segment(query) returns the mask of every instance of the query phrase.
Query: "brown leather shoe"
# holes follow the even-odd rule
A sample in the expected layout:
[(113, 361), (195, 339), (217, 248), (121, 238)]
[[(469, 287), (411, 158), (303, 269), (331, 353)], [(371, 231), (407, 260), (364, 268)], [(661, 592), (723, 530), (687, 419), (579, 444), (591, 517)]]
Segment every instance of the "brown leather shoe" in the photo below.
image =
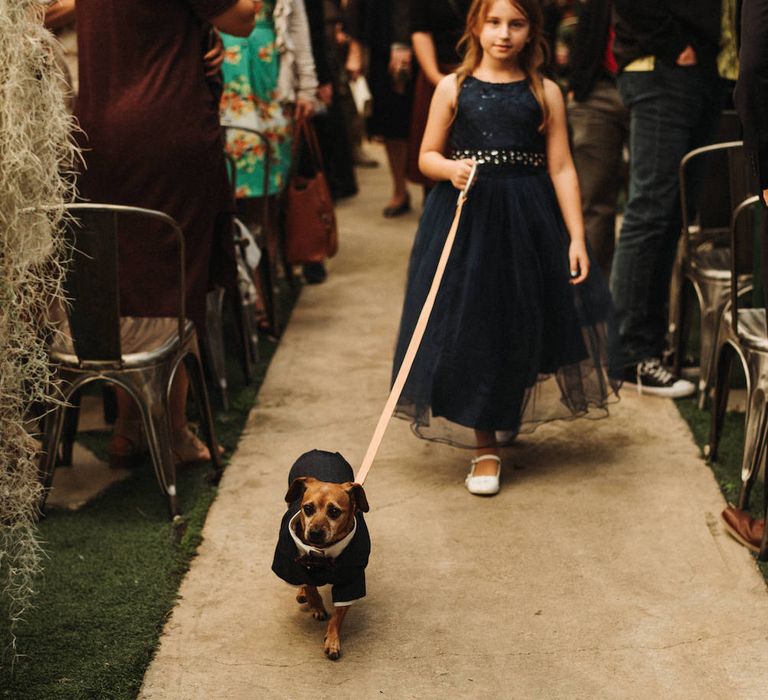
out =
[(759, 553), (765, 529), (765, 521), (752, 518), (748, 513), (730, 506), (728, 506), (721, 514), (726, 530), (735, 540), (755, 553)]

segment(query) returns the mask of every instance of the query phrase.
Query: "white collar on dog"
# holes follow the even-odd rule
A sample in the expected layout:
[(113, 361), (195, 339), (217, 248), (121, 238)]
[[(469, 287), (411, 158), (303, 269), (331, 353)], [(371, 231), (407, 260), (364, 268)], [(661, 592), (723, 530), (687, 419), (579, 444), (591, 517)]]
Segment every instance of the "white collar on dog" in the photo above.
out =
[(355, 518), (352, 530), (341, 540), (326, 548), (317, 548), (307, 544), (300, 539), (296, 534), (295, 529), (295, 524), (301, 513), (297, 512), (290, 520), (288, 526), (289, 532), (301, 555), (312, 553), (317, 555), (334, 559), (340, 555), (351, 541), (356, 532), (357, 523)]

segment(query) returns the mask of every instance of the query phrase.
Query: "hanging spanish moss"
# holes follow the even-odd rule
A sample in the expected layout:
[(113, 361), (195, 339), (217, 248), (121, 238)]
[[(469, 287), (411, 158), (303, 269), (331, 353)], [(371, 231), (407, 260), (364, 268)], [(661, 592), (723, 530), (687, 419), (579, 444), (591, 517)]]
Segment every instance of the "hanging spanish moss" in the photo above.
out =
[(72, 121), (65, 108), (65, 86), (54, 59), (54, 38), (42, 25), (42, 13), (49, 0), (0, 0), (0, 612), (9, 619), (10, 638), (1, 640), (4, 647), (10, 645), (12, 658), (16, 656), (15, 631), (25, 612), (33, 602), (35, 581), (41, 569), (41, 549), (36, 530), (40, 492), (37, 477), (36, 443), (29, 434), (27, 420), (34, 405), (43, 405), (54, 390), (44, 340), (50, 329), (49, 311), (52, 300), (60, 295), (62, 245), (58, 232), (64, 202), (72, 198), (73, 188), (70, 171), (77, 153), (71, 141)]

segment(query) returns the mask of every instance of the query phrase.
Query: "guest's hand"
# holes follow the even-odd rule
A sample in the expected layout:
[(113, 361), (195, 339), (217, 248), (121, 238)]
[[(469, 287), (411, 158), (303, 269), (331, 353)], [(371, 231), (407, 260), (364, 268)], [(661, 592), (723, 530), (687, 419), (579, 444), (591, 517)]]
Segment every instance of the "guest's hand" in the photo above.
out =
[(412, 50), (406, 46), (395, 44), (391, 48), (390, 52), (389, 71), (390, 75), (397, 77), (405, 73), (410, 74), (411, 70), (412, 56)]
[(319, 86), (316, 93), (318, 98), (322, 103), (326, 105), (330, 105), (332, 101), (333, 95), (333, 86), (330, 82)]
[(352, 39), (349, 44), (349, 48), (345, 67), (349, 77), (353, 81), (362, 75), (363, 67), (362, 45), (356, 40)]
[(335, 43), (339, 46), (344, 46), (348, 44), (350, 40), (349, 36), (344, 32), (343, 26), (341, 22), (337, 22), (334, 26), (334, 39)]
[(689, 44), (679, 55), (675, 63), (680, 66), (693, 66), (697, 64), (697, 56), (694, 48)]
[(204, 54), (203, 58), (205, 66), (205, 70), (206, 76), (213, 76), (219, 71), (224, 59), (224, 46), (220, 34), (215, 29), (211, 29), (214, 43), (212, 47)]
[(295, 105), (294, 118), (298, 121), (311, 118), (314, 112), (315, 107), (313, 102), (307, 98), (299, 97), (296, 101)]
[(44, 22), (45, 26), (49, 29), (57, 29), (75, 21), (75, 0), (56, 0), (47, 6), (45, 13)]
[(764, 189), (762, 193), (764, 202), (768, 207), (768, 189)]

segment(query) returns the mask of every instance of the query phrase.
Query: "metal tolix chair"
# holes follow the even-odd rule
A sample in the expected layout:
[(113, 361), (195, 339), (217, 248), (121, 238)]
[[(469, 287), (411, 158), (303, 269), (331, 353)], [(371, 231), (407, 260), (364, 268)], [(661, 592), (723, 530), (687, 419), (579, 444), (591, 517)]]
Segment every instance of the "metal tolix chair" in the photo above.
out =
[[(694, 149), (685, 155), (679, 166), (682, 232), (672, 276), (670, 296), (670, 320), (669, 327), (674, 360), (672, 371), (679, 376), (690, 330), (690, 312), (686, 300), (688, 290), (692, 289), (699, 305), (701, 322), (699, 359), (699, 407), (703, 408), (714, 381), (713, 351), (721, 314), (729, 297), (731, 268), (728, 240), (731, 212), (747, 195), (746, 166), (741, 141), (731, 141)], [(692, 204), (690, 193), (691, 171), (706, 172), (707, 178), (698, 202)], [(752, 269), (739, 277), (738, 286), (740, 293), (745, 293), (752, 289)], [(696, 219), (691, 220), (690, 212), (696, 209)]]
[[(68, 405), (86, 384), (101, 381), (121, 387), (133, 398), (138, 407), (159, 486), (168, 499), (170, 513), (174, 517), (179, 514), (174, 457), (172, 449), (169, 395), (179, 366), (184, 363), (196, 398), (206, 439), (217, 477), (221, 474), (222, 466), (198, 350), (197, 335), (194, 325), (185, 315), (185, 272), (184, 239), (181, 229), (171, 217), (161, 212), (136, 207), (96, 204), (69, 204), (66, 208), (70, 219), (64, 229), (73, 255), (64, 282), (69, 302), (60, 332), (51, 341), (50, 356), (61, 383), (61, 402), (54, 406), (45, 418), (40, 473), (46, 495), (51, 484)], [(122, 227), (150, 226), (168, 234), (168, 241), (173, 242), (178, 258), (176, 279), (168, 280), (168, 288), (177, 294), (177, 314), (172, 317), (121, 317), (118, 270), (118, 238)]]
[[(748, 509), (751, 492), (765, 454), (768, 437), (768, 332), (766, 326), (766, 308), (741, 308), (741, 292), (737, 280), (747, 270), (753, 269), (755, 227), (762, 208), (759, 197), (753, 196), (742, 202), (733, 213), (731, 232), (731, 278), (728, 303), (720, 321), (715, 356), (715, 385), (710, 436), (705, 453), (712, 462), (716, 461), (727, 406), (733, 362), (737, 357), (743, 367), (747, 385), (747, 400), (745, 416), (745, 440), (741, 474), (742, 485), (740, 490), (738, 508), (744, 510)], [(762, 562), (768, 560), (768, 529), (762, 540), (759, 558)], [(765, 506), (768, 515), (768, 480), (766, 480)]]

